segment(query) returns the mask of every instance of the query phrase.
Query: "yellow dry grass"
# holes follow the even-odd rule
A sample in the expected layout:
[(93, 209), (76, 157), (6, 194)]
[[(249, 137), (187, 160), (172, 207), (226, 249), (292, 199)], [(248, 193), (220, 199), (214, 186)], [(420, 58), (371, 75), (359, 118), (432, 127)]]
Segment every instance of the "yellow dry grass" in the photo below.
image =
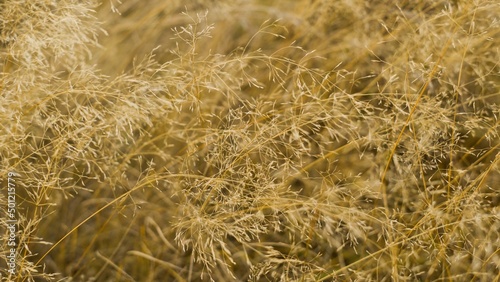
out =
[[(500, 150), (499, 146), (500, 82), (500, 4), (492, 0), (387, 1), (265, 0), (179, 1), (151, 0), (68, 0), (48, 1), (0, 0), (0, 116), (1, 226), (8, 226), (7, 182), (16, 174), (16, 265), (14, 273), (6, 266), (0, 270), (1, 281), (500, 281)], [(9, 228), (4, 228), (0, 261), (9, 263)]]

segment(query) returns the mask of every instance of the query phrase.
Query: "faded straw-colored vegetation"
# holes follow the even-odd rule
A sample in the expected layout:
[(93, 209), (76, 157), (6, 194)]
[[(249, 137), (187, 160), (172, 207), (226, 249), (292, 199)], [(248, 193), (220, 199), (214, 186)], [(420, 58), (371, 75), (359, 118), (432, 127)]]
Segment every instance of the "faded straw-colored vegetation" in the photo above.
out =
[[(395, 1), (329, 0), (193, 0), (189, 1), (145, 0), (1, 0), (0, 5), (0, 129), (1, 281), (500, 281), (500, 2), (493, 0), (401, 0)], [(16, 172), (17, 264), (14, 276), (6, 268), (8, 245), (6, 184), (9, 172)]]

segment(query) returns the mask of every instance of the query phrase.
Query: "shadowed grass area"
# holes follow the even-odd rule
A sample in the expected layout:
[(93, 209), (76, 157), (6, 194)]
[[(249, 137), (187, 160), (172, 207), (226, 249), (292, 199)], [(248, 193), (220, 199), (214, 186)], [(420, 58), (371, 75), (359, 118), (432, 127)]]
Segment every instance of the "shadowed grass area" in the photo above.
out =
[[(5, 1), (0, 1), (1, 104), (0, 109), (1, 215), (1, 281), (499, 281), (500, 260), (499, 78), (500, 6), (496, 1), (305, 1), (205, 1), (115, 0)], [(16, 172), (16, 269), (9, 272), (8, 183)]]

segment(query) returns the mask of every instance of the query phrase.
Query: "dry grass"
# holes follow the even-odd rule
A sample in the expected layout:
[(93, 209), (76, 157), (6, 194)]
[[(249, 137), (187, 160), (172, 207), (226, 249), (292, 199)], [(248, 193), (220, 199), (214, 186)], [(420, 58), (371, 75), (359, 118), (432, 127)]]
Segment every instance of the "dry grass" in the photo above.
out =
[[(1, 126), (0, 140), (2, 187), (2, 227), (7, 223), (7, 174), (17, 172), (17, 270), (14, 276), (2, 267), (1, 281), (470, 281), (499, 281), (500, 253), (499, 82), (500, 4), (492, 0), (462, 1), (305, 1), (234, 1), (86, 0), (34, 1), (0, 0)], [(9, 232), (4, 229), (1, 260), (7, 262)]]

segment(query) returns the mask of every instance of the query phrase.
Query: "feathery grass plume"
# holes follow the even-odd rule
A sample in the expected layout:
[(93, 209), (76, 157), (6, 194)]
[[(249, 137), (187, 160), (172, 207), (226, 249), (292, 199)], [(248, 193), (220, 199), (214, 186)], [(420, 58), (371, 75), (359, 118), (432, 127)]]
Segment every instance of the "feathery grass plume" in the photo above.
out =
[[(424, 280), (497, 281), (500, 264), (499, 155), (499, 24), (500, 4), (492, 0), (462, 1), (314, 1), (186, 1), (28, 1), (0, 1), (1, 106), (0, 115), (2, 122), (0, 138), (2, 192), (10, 172), (17, 172), (17, 266), (15, 276), (2, 267), (1, 281), (399, 281)], [(8, 262), (8, 230), (2, 236), (1, 262)], [(2, 195), (0, 224), (6, 226), (7, 199)]]

